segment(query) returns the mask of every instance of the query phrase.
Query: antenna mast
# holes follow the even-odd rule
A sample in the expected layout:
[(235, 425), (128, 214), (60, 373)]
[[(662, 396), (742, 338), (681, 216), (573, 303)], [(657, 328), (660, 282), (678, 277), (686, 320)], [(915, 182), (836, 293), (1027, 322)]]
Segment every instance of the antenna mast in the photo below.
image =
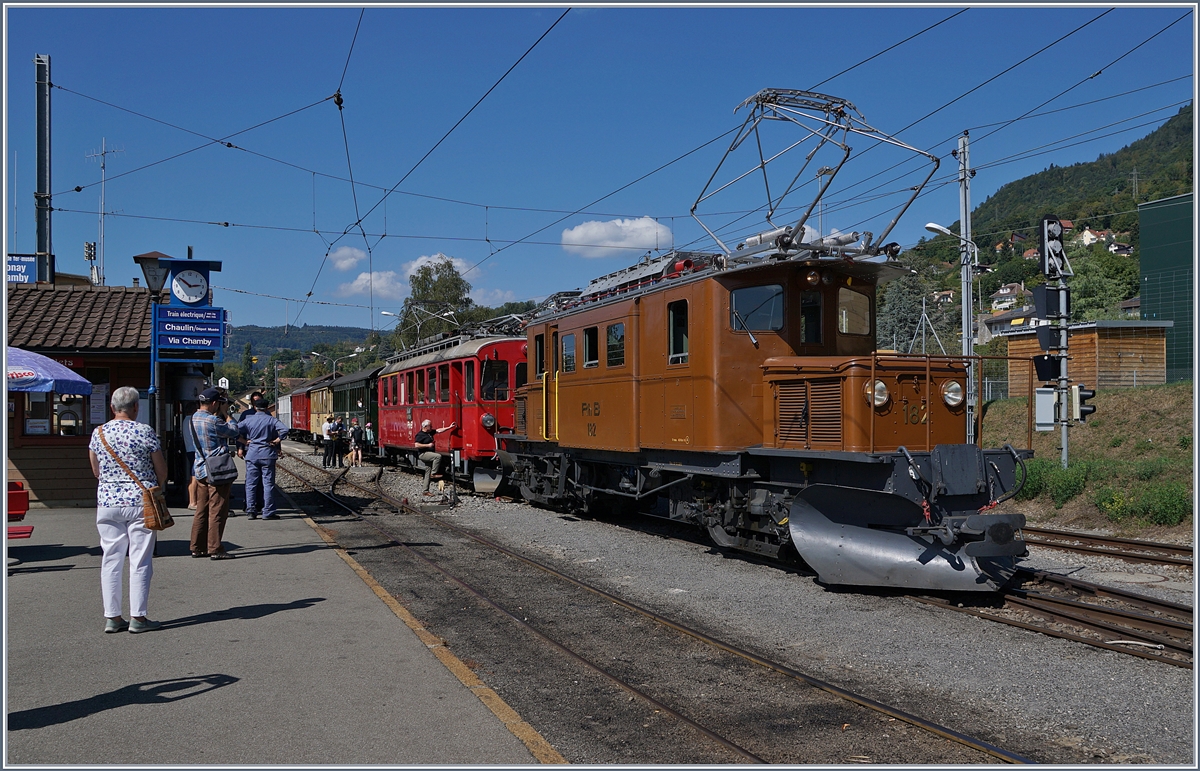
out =
[(106, 155), (110, 153), (123, 152), (123, 150), (106, 150), (106, 139), (102, 137), (102, 148), (100, 152), (89, 154), (87, 158), (100, 158), (101, 174), (101, 191), (100, 195), (98, 237), (99, 265), (98, 277), (94, 277), (93, 283), (103, 286), (105, 282), (104, 261), (105, 219), (106, 214), (105, 201), (105, 181)]

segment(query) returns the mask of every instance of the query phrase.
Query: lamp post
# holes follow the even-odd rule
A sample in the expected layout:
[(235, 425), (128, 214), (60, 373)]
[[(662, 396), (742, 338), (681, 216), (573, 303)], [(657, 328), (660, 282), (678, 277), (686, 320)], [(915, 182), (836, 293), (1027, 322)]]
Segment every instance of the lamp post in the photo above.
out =
[[(960, 241), (961, 257), (962, 343), (962, 352), (965, 358), (973, 356), (973, 276), (978, 267), (978, 247), (973, 241), (954, 233), (944, 226), (931, 222), (925, 226), (928, 231), (952, 237)], [(973, 359), (967, 358), (966, 419), (966, 443), (971, 444), (976, 442), (975, 419), (977, 399), (977, 381)]]
[(359, 353), (354, 353), (341, 357), (335, 359), (325, 354), (314, 351), (310, 354), (322, 357), (332, 362), (332, 371), (336, 375), (338, 362), (351, 358), (356, 357)]

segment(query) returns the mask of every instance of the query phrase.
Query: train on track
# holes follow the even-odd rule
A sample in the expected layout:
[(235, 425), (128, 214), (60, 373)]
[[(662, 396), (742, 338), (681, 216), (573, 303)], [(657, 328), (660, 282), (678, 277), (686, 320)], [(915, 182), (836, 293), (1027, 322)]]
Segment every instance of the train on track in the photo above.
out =
[[(366, 378), (379, 416), (381, 453), (402, 462), (414, 462), (413, 431), (425, 417), (460, 429), (439, 436), (438, 450), (452, 456), (455, 473), (487, 493), (503, 483), (534, 504), (582, 512), (625, 508), (697, 525), (719, 546), (772, 557), (799, 557), (827, 584), (972, 591), (998, 590), (1014, 575), (1018, 558), (1026, 554), (1023, 515), (994, 510), (1019, 490), (1030, 450), (967, 443), (969, 378), (973, 357), (900, 354), (876, 349), (877, 292), (883, 283), (912, 273), (897, 258), (901, 248), (885, 238), (937, 169), (938, 159), (869, 127), (850, 102), (812, 92), (766, 89), (745, 101), (749, 116), (717, 169), (743, 144), (760, 148), (757, 163), (740, 180), (785, 155), (763, 156), (759, 130), (770, 122), (801, 126), (803, 139), (816, 143), (783, 195), (767, 195), (767, 230), (743, 235), (732, 249), (695, 214), (717, 179), (716, 171), (691, 211), (720, 248), (709, 252), (675, 251), (600, 277), (581, 290), (557, 293), (505, 332), (484, 330), (444, 339), (394, 358)], [(905, 150), (931, 164), (882, 232), (818, 234), (807, 221), (850, 155), (850, 137)], [(777, 225), (781, 204), (820, 151), (834, 151), (832, 161), (816, 172), (816, 196), (793, 225)], [(336, 390), (337, 380), (308, 388), (310, 420), (321, 389)]]

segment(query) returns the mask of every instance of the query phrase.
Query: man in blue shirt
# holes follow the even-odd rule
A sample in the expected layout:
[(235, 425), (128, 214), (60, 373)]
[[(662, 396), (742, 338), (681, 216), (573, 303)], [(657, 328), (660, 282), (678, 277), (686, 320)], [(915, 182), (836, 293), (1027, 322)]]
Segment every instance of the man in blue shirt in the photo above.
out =
[(238, 436), (237, 423), (228, 414), (228, 399), (219, 388), (208, 388), (198, 396), (198, 410), (192, 415), (191, 428), (196, 449), (193, 475), (201, 482), (197, 494), (197, 509), (193, 521), (190, 548), (193, 557), (208, 557), (214, 561), (232, 558), (222, 545), (222, 536), (229, 513), (229, 502), (232, 480), (221, 484), (209, 483), (206, 459), (230, 438)]
[(276, 513), (275, 490), (275, 470), (280, 447), (287, 430), (286, 426), (268, 412), (266, 400), (260, 397), (251, 402), (254, 412), (245, 416), (238, 424), (239, 441), (245, 448), (246, 482), (246, 509), (251, 519), (273, 520), (279, 519)]

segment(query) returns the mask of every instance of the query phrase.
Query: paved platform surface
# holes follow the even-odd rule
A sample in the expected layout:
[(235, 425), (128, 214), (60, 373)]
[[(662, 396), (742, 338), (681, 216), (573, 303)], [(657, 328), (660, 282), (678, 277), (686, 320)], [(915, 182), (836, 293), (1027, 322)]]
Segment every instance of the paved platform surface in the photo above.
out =
[(284, 507), (279, 522), (230, 518), (224, 539), (235, 560), (192, 559), (188, 547), (192, 512), (173, 508), (176, 525), (160, 534), (149, 603), (149, 618), (165, 623), (162, 630), (138, 635), (105, 633), (99, 578), (100, 551), (94, 509), (38, 509), (26, 518), (36, 528), (30, 540), (9, 541), (6, 616), (6, 766), (27, 764), (348, 765), (356, 764), (531, 765), (540, 762), (528, 746), (496, 714), (505, 714), (504, 704), (485, 706), (486, 688), (469, 687), (437, 656), (442, 655), (398, 616), (296, 511)]

